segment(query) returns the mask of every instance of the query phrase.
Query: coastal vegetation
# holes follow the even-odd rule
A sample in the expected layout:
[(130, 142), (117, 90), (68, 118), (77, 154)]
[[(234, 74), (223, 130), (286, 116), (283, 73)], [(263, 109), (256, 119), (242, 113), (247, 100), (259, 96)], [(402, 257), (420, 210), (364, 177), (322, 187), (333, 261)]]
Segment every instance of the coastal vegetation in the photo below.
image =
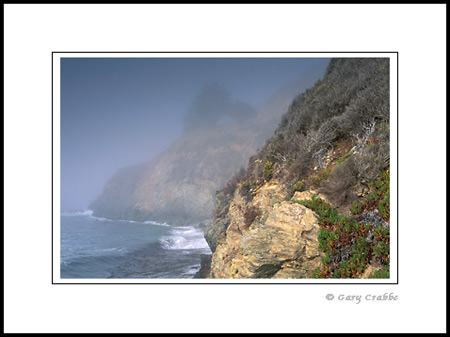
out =
[[(273, 135), (257, 153), (249, 159), (247, 168), (239, 170), (217, 193), (222, 200), (216, 204), (215, 216), (211, 225), (204, 233), (215, 249), (218, 236), (230, 237), (227, 231), (231, 219), (236, 217), (234, 204), (243, 203), (244, 221), (247, 228), (254, 222), (262, 228), (270, 210), (253, 204), (269, 186), (274, 186), (285, 198), (277, 203), (288, 202), (304, 206), (315, 212), (320, 229), (318, 233), (319, 249), (322, 253), (321, 265), (316, 267), (311, 277), (318, 278), (354, 278), (365, 277), (388, 278), (390, 261), (390, 134), (389, 58), (343, 58), (331, 60), (325, 76), (312, 87), (296, 97), (283, 117)], [(310, 198), (298, 197), (303, 193), (309, 193)], [(220, 229), (213, 230), (216, 224), (220, 224)], [(231, 262), (234, 256), (228, 256)]]

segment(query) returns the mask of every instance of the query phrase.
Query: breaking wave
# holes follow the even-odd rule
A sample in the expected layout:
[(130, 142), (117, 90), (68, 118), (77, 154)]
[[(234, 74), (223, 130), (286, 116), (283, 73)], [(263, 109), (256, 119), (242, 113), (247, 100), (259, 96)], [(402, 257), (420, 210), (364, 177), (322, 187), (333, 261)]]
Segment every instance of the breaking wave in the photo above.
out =
[(192, 227), (188, 226), (189, 227), (175, 227), (171, 231), (170, 235), (161, 237), (159, 241), (163, 249), (170, 250), (196, 250), (200, 251), (205, 254), (210, 254), (211, 252), (209, 247), (204, 238), (204, 234), (202, 229)]

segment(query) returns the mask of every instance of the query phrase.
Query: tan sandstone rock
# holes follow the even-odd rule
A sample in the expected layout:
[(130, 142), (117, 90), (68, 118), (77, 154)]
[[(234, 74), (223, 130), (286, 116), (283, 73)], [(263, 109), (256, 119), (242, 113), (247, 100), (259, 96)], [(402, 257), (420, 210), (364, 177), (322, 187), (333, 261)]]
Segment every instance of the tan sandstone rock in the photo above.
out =
[[(272, 206), (267, 202), (261, 216), (247, 229), (242, 229), (242, 221), (239, 202), (235, 199), (230, 208), (231, 223), (226, 232), (222, 233), (217, 242), (217, 247), (212, 257), (212, 264), (210, 277), (215, 278), (311, 278), (316, 267), (320, 265), (322, 253), (318, 247), (318, 239), (319, 228), (314, 212), (299, 204), (286, 201), (276, 203)], [(254, 198), (261, 203), (265, 198)]]

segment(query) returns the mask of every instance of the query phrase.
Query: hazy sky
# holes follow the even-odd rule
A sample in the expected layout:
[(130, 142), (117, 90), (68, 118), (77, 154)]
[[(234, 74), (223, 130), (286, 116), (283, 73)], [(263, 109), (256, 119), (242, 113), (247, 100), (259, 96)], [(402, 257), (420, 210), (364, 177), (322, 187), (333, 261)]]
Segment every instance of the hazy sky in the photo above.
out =
[(105, 183), (120, 167), (148, 161), (165, 149), (178, 137), (182, 134), (182, 121), (190, 105), (205, 84), (216, 82), (230, 91), (232, 98), (248, 103), (256, 108), (267, 100), (272, 94), (283, 86), (295, 80), (311, 67), (321, 67), (325, 69), (330, 59), (284, 58), (89, 58), (61, 58), (61, 209), (65, 211), (86, 208), (100, 193)]

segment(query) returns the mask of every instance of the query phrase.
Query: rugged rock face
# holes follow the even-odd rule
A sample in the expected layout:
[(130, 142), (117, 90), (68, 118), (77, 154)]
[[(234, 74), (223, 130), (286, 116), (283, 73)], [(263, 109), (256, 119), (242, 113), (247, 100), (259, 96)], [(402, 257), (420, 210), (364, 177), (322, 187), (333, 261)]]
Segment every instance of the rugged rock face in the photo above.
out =
[(212, 217), (212, 212), (214, 208), (214, 194), (235, 172), (239, 167), (245, 165), (249, 157), (255, 152), (259, 140), (258, 130), (245, 124), (235, 125), (220, 125), (204, 130), (188, 133), (178, 140), (166, 151), (149, 163), (133, 166), (120, 170), (106, 185), (101, 196), (91, 205), (95, 215), (104, 217), (113, 218), (162, 221), (176, 223), (189, 221), (198, 222)]
[[(209, 277), (216, 278), (311, 278), (315, 269), (320, 263), (322, 255), (318, 247), (317, 237), (319, 232), (319, 228), (315, 213), (301, 205), (284, 200), (285, 195), (278, 184), (266, 184), (258, 190), (251, 204), (246, 204), (244, 198), (237, 196), (231, 203), (229, 211), (230, 222), (228, 227), (218, 235), (210, 229), (216, 227), (215, 222), (204, 231), (213, 251), (211, 272)], [(249, 208), (256, 209), (254, 221), (248, 219)]]

